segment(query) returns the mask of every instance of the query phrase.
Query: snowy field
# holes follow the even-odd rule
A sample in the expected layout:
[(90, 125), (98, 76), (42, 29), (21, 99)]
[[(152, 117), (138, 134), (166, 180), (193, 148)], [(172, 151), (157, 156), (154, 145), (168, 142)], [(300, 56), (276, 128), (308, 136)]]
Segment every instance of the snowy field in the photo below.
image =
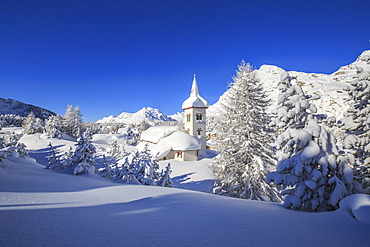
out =
[[(160, 162), (163, 168), (170, 161), (173, 172), (172, 177), (175, 188), (133, 185), (112, 182), (95, 175), (87, 175), (77, 176), (59, 173), (44, 169), (47, 150), (46, 145), (50, 141), (61, 151), (66, 149), (75, 142), (66, 140), (49, 139), (39, 134), (23, 136), (22, 140), (30, 150), (30, 157), (23, 158), (11, 157), (0, 167), (0, 246), (366, 246), (370, 241), (370, 196), (362, 195), (354, 195), (342, 200), (340, 210), (324, 213), (311, 213), (288, 210), (278, 204), (231, 198), (210, 194), (212, 182), (212, 176), (209, 167), (210, 159), (193, 162), (184, 162), (169, 160)], [(104, 145), (104, 137), (99, 136), (99, 145)]]

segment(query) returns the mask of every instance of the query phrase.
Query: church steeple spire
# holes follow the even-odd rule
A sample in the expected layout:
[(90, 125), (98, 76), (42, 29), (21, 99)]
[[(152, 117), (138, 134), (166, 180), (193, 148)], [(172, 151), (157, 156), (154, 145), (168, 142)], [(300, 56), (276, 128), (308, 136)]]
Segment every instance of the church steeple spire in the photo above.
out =
[(184, 110), (190, 108), (208, 108), (209, 106), (208, 102), (203, 98), (200, 96), (196, 78), (196, 77), (195, 73), (194, 76), (191, 90), (189, 98), (183, 102), (182, 109)]
[(197, 83), (196, 78), (196, 74), (194, 74), (194, 75), (191, 91), (191, 95), (195, 96), (199, 96), (199, 92)]

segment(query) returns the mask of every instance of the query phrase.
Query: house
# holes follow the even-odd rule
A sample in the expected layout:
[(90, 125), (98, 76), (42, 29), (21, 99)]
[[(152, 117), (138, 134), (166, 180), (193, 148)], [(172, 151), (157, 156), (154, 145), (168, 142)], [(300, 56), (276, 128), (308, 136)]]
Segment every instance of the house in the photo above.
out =
[(154, 157), (161, 160), (174, 159), (184, 161), (193, 161), (198, 160), (199, 151), (201, 148), (201, 144), (199, 140), (195, 137), (191, 136), (184, 131), (178, 126), (156, 126), (148, 129), (142, 133), (141, 138), (141, 142), (137, 145), (138, 150), (142, 150), (145, 145), (148, 145), (149, 151), (150, 149)]
[(138, 150), (142, 150), (146, 144), (155, 158), (164, 160), (169, 159), (174, 159), (184, 161), (196, 161), (200, 157), (205, 155), (206, 149), (206, 110), (209, 106), (207, 101), (200, 96), (196, 79), (196, 75), (194, 75), (191, 91), (189, 98), (184, 101), (181, 108), (185, 111), (184, 130), (177, 126), (160, 126), (152, 127), (143, 132), (141, 136), (141, 142), (137, 145)]

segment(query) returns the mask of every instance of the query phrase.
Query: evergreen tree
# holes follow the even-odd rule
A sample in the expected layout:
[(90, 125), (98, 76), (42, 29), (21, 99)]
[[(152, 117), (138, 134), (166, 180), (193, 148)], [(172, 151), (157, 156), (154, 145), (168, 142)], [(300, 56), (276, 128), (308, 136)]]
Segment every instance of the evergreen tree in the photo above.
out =
[(345, 131), (346, 135), (343, 142), (345, 150), (347, 148), (347, 155), (351, 164), (354, 168), (355, 178), (362, 186), (365, 193), (370, 194), (370, 72), (365, 72), (360, 68), (358, 77), (351, 83), (351, 87), (344, 88), (348, 93), (354, 102), (345, 114), (346, 118), (342, 120), (342, 127)]
[(103, 155), (103, 167), (99, 169), (98, 170), (97, 172), (100, 176), (111, 179), (113, 178), (113, 171), (111, 167), (112, 165), (107, 159), (105, 155)]
[(61, 117), (59, 116), (55, 116), (51, 115), (46, 121), (45, 124), (45, 128), (44, 133), (49, 136), (53, 138), (61, 138), (62, 136), (62, 124)]
[(81, 133), (82, 129), (82, 115), (79, 107), (77, 105), (74, 109), (71, 105), (68, 105), (66, 111), (64, 118), (63, 125), (63, 132), (73, 137), (79, 137)]
[(49, 169), (62, 169), (60, 161), (57, 156), (57, 152), (53, 146), (52, 145), (50, 141), (48, 145), (49, 151), (47, 158), (48, 158), (48, 163), (46, 167), (44, 168)]
[(277, 157), (278, 159), (277, 170), (269, 174), (266, 179), (269, 182), (273, 182), (281, 189), (284, 196), (284, 207), (300, 210), (314, 211), (318, 210), (323, 211), (336, 209), (339, 205), (339, 201), (354, 191), (353, 176), (351, 168), (347, 165), (347, 161), (345, 157), (339, 154), (336, 144), (335, 138), (322, 127), (317, 120), (315, 115), (316, 107), (309, 103), (300, 86), (295, 84), (286, 83), (281, 87), (282, 91), (278, 97), (278, 104), (276, 112), (276, 119), (271, 123), (279, 127), (281, 133), (277, 138)]
[(135, 170), (135, 175), (137, 179), (141, 184), (146, 185), (156, 185), (156, 182), (159, 178), (159, 164), (157, 159), (153, 158), (149, 149), (148, 150), (148, 145), (145, 145), (145, 146), (144, 150), (139, 153), (136, 163)]
[(91, 133), (89, 129), (87, 129), (84, 133), (77, 141), (76, 148), (72, 156), (70, 165), (67, 169), (75, 175), (78, 175), (88, 173), (95, 173), (95, 166), (96, 162), (94, 156), (96, 152), (94, 145), (92, 143), (92, 137)]
[(19, 143), (19, 142), (15, 145), (16, 149), (17, 150), (15, 150), (19, 156), (19, 157), (23, 157), (28, 156), (27, 147), (24, 143)]
[(273, 185), (266, 183), (265, 178), (267, 173), (273, 170), (274, 164), (273, 155), (273, 151), (269, 144), (273, 142), (272, 137), (272, 132), (268, 127), (269, 118), (265, 112), (265, 110), (269, 103), (261, 82), (257, 79), (256, 74), (250, 65), (242, 61), (238, 68), (228, 91), (225, 93), (221, 109), (221, 113), (214, 131), (217, 134), (214, 143), (214, 149), (220, 153), (213, 159), (214, 175), (219, 181), (214, 184), (214, 193), (224, 195), (241, 198), (257, 200), (282, 202), (280, 196)]
[(62, 168), (64, 172), (68, 172), (70, 169), (68, 168), (72, 167), (72, 161), (73, 151), (71, 146), (70, 146), (67, 152), (66, 152), (60, 157), (61, 167)]
[(170, 175), (172, 171), (170, 165), (170, 163), (168, 163), (165, 170), (161, 172), (160, 178), (157, 183), (158, 186), (169, 187), (171, 188), (173, 184), (171, 179)]
[(119, 159), (123, 158), (126, 154), (124, 147), (122, 145), (118, 144), (117, 140), (116, 140), (111, 143), (110, 144), (108, 148), (108, 152), (107, 154), (114, 159)]
[(36, 118), (34, 113), (32, 112), (31, 111), (24, 121), (22, 125), (22, 126), (24, 129), (24, 134), (29, 134), (42, 133), (43, 131), (43, 127), (42, 120), (38, 118)]

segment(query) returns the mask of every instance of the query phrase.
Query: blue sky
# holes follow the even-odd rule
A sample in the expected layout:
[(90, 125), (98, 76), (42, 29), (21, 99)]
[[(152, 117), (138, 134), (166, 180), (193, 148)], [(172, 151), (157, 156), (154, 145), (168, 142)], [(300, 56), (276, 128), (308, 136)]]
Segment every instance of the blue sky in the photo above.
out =
[(11, 98), (46, 108), (63, 115), (68, 104), (80, 106), (85, 121), (95, 121), (105, 116), (119, 114), (124, 111), (135, 112), (146, 106), (157, 108), (166, 114), (172, 114), (181, 110), (181, 104), (189, 96), (193, 74), (196, 73), (201, 95), (213, 104), (225, 90), (239, 63), (243, 59), (258, 68), (263, 64), (273, 64), (287, 70), (332, 73), (341, 66), (352, 62), (365, 50), (370, 49), (370, 0), (339, 1), (303, 1), (299, 0), (291, 1), (206, 0), (191, 0), (183, 1), (171, 0), (77, 1), (26, 1), (0, 0), (0, 97)]

